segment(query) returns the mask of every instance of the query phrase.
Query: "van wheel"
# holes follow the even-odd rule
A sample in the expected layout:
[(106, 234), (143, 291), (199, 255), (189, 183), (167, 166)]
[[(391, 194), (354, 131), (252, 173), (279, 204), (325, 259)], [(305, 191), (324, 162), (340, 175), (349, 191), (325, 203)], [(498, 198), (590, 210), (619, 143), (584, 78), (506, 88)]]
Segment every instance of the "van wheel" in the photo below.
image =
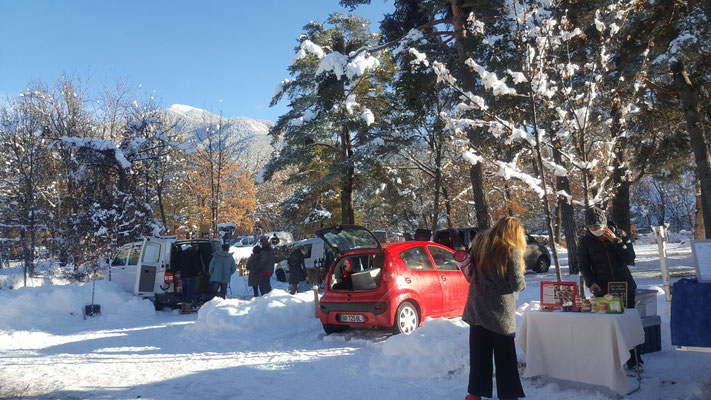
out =
[(276, 279), (280, 282), (286, 282), (286, 276), (284, 271), (280, 269), (279, 269), (275, 271)]
[(158, 311), (162, 310), (164, 308), (164, 304), (160, 302), (157, 298), (158, 297), (154, 297), (153, 302), (155, 310)]
[(550, 266), (550, 261), (547, 256), (541, 255), (536, 262), (535, 271), (539, 273), (544, 273), (548, 271)]
[(327, 336), (333, 333), (342, 333), (348, 330), (349, 326), (347, 325), (341, 325), (323, 323), (323, 328)]
[(393, 329), (396, 333), (400, 333), (409, 334), (419, 327), (419, 320), (420, 322), (419, 314), (415, 306), (411, 303), (406, 301), (399, 306), (396, 313)]

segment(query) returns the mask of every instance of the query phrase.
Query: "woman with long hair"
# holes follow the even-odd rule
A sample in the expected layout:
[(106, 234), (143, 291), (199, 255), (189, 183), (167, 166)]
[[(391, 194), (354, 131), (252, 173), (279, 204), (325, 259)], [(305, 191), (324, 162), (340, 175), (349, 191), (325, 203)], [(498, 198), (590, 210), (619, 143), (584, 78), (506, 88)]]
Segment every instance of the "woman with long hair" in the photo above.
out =
[(496, 380), (497, 394), (500, 399), (515, 399), (524, 396), (517, 367), (517, 360), (514, 339), (516, 327), (515, 314), (515, 293), (525, 288), (523, 255), (526, 245), (524, 228), (519, 220), (513, 217), (504, 217), (498, 221), (489, 229), (475, 236), (471, 249), (472, 276), (466, 304), (462, 319), (470, 325), (470, 371), (467, 400), (476, 400), (482, 397), (492, 397), (492, 374), (493, 370), (492, 355), (496, 365)]

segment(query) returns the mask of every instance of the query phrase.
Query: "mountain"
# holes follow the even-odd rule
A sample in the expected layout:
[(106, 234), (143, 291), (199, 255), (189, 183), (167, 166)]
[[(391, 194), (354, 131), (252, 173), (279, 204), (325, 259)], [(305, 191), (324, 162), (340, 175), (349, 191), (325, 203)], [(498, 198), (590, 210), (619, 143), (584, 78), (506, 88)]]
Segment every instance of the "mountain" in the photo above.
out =
[(236, 146), (241, 163), (253, 172), (259, 170), (271, 157), (273, 149), (271, 145), (271, 138), (268, 134), (270, 128), (275, 125), (272, 121), (256, 120), (244, 117), (225, 118), (205, 110), (186, 105), (175, 104), (170, 107), (160, 111), (164, 120), (176, 130), (185, 134), (188, 141), (194, 140), (198, 141), (206, 136), (207, 128), (214, 129), (219, 125), (227, 133), (229, 145)]

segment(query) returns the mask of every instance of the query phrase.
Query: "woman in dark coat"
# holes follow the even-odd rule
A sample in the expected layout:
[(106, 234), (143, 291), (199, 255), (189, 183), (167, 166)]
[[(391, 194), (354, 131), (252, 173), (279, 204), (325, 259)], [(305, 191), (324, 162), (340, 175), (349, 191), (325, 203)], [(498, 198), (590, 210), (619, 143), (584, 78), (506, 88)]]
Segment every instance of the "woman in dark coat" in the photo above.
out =
[(470, 325), (470, 370), (467, 400), (479, 400), (483, 397), (492, 397), (492, 379), (493, 371), (492, 354), (496, 365), (496, 380), (497, 394), (500, 399), (514, 399), (524, 396), (518, 372), (514, 337), (516, 329), (515, 294), (525, 288), (523, 255), (526, 245), (525, 233), (520, 221), (513, 217), (504, 217), (488, 230), (475, 236), (471, 251), (471, 262), (472, 272), (468, 296), (462, 319)]
[(289, 282), (291, 286), (290, 294), (295, 294), (298, 290), (298, 283), (306, 279), (306, 269), (304, 260), (303, 247), (299, 246), (292, 250), (287, 259), (290, 274), (289, 278)]
[[(603, 210), (596, 207), (586, 209), (585, 215), (586, 231), (584, 236), (580, 238), (578, 245), (577, 258), (580, 270), (591, 293), (598, 298), (608, 293), (608, 282), (627, 282), (626, 308), (635, 308), (636, 298), (636, 283), (627, 265), (633, 265), (636, 255), (631, 241), (623, 230), (616, 228), (612, 222), (608, 222)], [(643, 364), (640, 354), (634, 351), (630, 351), (630, 357), (626, 364), (630, 369)]]
[(260, 262), (260, 258), (261, 246), (253, 246), (253, 252), (248, 259), (246, 267), (249, 272), (248, 279), (248, 285), (252, 287), (254, 293), (254, 297), (259, 297), (259, 275), (261, 266)]

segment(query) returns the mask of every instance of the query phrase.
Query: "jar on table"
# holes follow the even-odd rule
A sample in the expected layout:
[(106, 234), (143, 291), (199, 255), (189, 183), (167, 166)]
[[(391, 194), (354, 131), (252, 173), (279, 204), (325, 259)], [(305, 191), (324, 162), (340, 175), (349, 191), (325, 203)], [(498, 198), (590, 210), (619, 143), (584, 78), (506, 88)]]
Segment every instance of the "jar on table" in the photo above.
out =
[(581, 304), (582, 304), (581, 308), (582, 312), (591, 312), (591, 304), (590, 300), (586, 299), (584, 299)]

